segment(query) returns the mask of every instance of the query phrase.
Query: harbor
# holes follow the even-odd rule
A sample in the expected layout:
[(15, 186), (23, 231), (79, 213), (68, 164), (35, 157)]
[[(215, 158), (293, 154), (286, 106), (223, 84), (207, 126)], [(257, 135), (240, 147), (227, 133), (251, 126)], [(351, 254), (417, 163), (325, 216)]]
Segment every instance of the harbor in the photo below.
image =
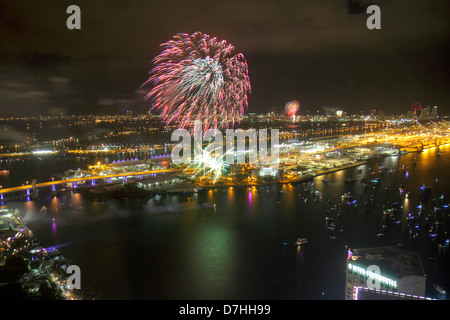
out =
[[(181, 299), (188, 297), (225, 299), (257, 297), (263, 299), (342, 299), (346, 251), (350, 247), (393, 245), (419, 252), (427, 275), (427, 296), (444, 300), (449, 295), (441, 295), (433, 287), (434, 282), (445, 290), (449, 287), (446, 271), (448, 267), (448, 202), (447, 181), (439, 176), (438, 166), (445, 165), (446, 158), (430, 150), (419, 154), (415, 153), (377, 158), (338, 170), (321, 173), (299, 183), (279, 183), (206, 187), (197, 192), (160, 193), (150, 197), (127, 197), (96, 200), (72, 191), (25, 202), (10, 202), (6, 206), (19, 208), (33, 233), (48, 247), (62, 245), (59, 250), (83, 269), (83, 284), (114, 296), (129, 299), (135, 297)], [(168, 279), (187, 273), (191, 276), (179, 282), (183, 290), (173, 292), (166, 287)], [(113, 283), (107, 281), (111, 272), (124, 274)], [(102, 261), (122, 261), (112, 271)], [(144, 283), (153, 283), (144, 290), (137, 280), (145, 272)], [(137, 270), (136, 278), (123, 267), (124, 262)], [(164, 278), (166, 266), (173, 266), (170, 277)], [(226, 270), (234, 269), (237, 263), (242, 267), (232, 275)], [(444, 155), (448, 153), (448, 146), (439, 149)], [(136, 244), (139, 255), (132, 254)], [(81, 252), (92, 251), (88, 258)], [(345, 182), (350, 176), (355, 181)], [(50, 227), (55, 223), (55, 231)]]

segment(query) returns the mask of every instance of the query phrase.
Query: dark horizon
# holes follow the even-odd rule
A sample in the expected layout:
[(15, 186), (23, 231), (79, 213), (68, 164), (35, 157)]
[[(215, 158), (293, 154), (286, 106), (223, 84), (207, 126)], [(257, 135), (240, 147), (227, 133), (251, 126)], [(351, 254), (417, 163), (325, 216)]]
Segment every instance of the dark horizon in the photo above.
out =
[(68, 1), (47, 0), (38, 3), (24, 4), (20, 2), (0, 4), (0, 38), (4, 41), (0, 51), (0, 116), (125, 113), (130, 108), (134, 114), (146, 113), (151, 105), (141, 99), (146, 92), (140, 89), (152, 67), (151, 61), (160, 51), (159, 45), (180, 32), (190, 33), (200, 31), (225, 40), (235, 46), (235, 53), (243, 53), (247, 60), (252, 88), (247, 113), (282, 112), (287, 101), (298, 100), (301, 105), (298, 115), (320, 111), (325, 107), (336, 107), (350, 114), (369, 113), (371, 109), (382, 110), (386, 114), (406, 114), (416, 100), (424, 106), (438, 106), (441, 116), (449, 113), (449, 48), (450, 23), (447, 18), (450, 7), (449, 1), (435, 1), (431, 4), (420, 1), (375, 1), (381, 9), (381, 30), (368, 30), (366, 26), (367, 15), (364, 8), (368, 1), (279, 1), (231, 1), (224, 3), (197, 0), (157, 2), (130, 1), (125, 4), (115, 0), (99, 2), (78, 1), (77, 5), (81, 8), (81, 30), (67, 30), (66, 25)]

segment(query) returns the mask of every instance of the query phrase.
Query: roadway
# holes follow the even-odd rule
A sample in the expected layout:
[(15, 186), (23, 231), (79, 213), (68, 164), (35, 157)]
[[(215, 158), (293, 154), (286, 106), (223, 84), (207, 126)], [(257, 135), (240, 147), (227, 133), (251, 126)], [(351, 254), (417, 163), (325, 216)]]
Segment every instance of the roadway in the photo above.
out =
[[(122, 173), (106, 175), (89, 176), (85, 177), (77, 178), (62, 180), (50, 181), (48, 182), (36, 183), (36, 188), (49, 186), (62, 184), (73, 183), (82, 181), (103, 179), (134, 176), (154, 174), (162, 174), (180, 172), (184, 169), (167, 169), (165, 170), (154, 170), (134, 172)], [(0, 189), (0, 194), (3, 194), (13, 192), (21, 191), (33, 188), (33, 185), (25, 185), (21, 186), (13, 187), (10, 188)]]

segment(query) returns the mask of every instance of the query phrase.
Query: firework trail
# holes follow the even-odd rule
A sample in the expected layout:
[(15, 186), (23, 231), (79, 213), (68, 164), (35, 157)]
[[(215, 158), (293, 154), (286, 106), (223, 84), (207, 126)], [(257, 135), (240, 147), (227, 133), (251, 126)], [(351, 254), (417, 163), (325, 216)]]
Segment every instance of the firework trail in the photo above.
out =
[(251, 93), (251, 88), (246, 61), (242, 53), (231, 55), (235, 48), (224, 40), (220, 41), (200, 32), (191, 35), (183, 33), (175, 35), (173, 39), (161, 45), (163, 50), (153, 61), (155, 66), (152, 70), (148, 79), (144, 84), (152, 83), (153, 87), (144, 99), (152, 99), (152, 108), (159, 110), (161, 119), (167, 124), (178, 121), (183, 129), (191, 122), (197, 120), (203, 121), (205, 125), (205, 130), (209, 128), (229, 128), (229, 123), (234, 124), (244, 112), (248, 105), (247, 94)]

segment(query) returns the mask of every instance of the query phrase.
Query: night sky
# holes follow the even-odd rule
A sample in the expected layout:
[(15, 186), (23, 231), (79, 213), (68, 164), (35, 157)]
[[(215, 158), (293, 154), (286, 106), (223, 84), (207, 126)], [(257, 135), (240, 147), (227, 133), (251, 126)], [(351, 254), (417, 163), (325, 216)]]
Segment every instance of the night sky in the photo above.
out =
[[(151, 61), (160, 51), (160, 44), (171, 39), (174, 34), (200, 31), (233, 44), (247, 58), (252, 89), (247, 112), (282, 112), (287, 101), (298, 100), (301, 104), (299, 115), (321, 113), (327, 108), (339, 108), (351, 114), (367, 113), (372, 109), (383, 110), (385, 114), (406, 114), (416, 100), (425, 105), (438, 106), (440, 114), (449, 114), (450, 0), (373, 0), (350, 1), (344, 0), (239, 0), (227, 1), (201, 0), (129, 1), (107, 0), (81, 1), (47, 0), (31, 1), (0, 1), (0, 116), (79, 114), (93, 113), (104, 114), (123, 113), (130, 108), (134, 114), (146, 113), (150, 105), (142, 101), (141, 84), (145, 81), (152, 66)], [(366, 26), (367, 15), (363, 6), (370, 3), (377, 4), (381, 9), (381, 30), (369, 30)], [(67, 6), (77, 4), (81, 9), (81, 30), (70, 30), (66, 28)]]

